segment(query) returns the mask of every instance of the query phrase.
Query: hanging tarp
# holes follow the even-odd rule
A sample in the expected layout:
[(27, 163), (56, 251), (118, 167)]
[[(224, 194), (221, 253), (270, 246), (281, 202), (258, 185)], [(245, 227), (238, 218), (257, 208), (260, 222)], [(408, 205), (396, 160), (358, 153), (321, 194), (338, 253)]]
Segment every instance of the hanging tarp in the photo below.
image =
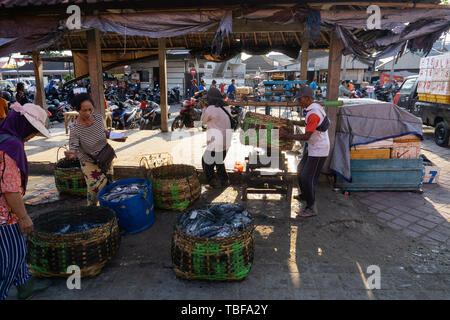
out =
[[(94, 16), (86, 16), (81, 18), (81, 29), (96, 28), (103, 32), (113, 32), (125, 36), (146, 36), (152, 38), (173, 37), (191, 33), (201, 33), (218, 26), (215, 46), (221, 48), (223, 37), (231, 32), (232, 11), (223, 10), (207, 11), (198, 10), (194, 12), (155, 12), (139, 13), (109, 14)], [(62, 40), (63, 33), (68, 31), (65, 25), (66, 20), (55, 17), (14, 17), (14, 19), (6, 19), (0, 20), (0, 38), (17, 38), (0, 45), (0, 56), (4, 56), (14, 52), (23, 52), (44, 49)]]
[[(368, 15), (365, 11), (321, 11), (321, 16), (322, 22), (335, 29), (339, 35), (344, 45), (344, 51), (351, 53), (360, 59), (369, 60), (373, 61), (387, 57), (394, 56), (402, 53), (406, 47), (412, 51), (422, 51), (426, 55), (429, 53), (434, 43), (440, 36), (444, 32), (450, 28), (450, 9), (424, 9), (386, 10), (381, 10), (380, 28), (366, 31), (363, 38), (359, 38), (352, 33), (351, 30), (358, 29), (367, 29)], [(376, 35), (371, 39), (369, 39), (371, 34)]]
[(219, 24), (218, 32), (231, 32), (231, 11), (222, 10), (208, 11), (203, 11), (199, 10), (194, 12), (163, 12), (141, 13), (105, 14), (97, 16), (89, 16), (82, 19), (82, 28), (95, 28), (103, 32), (112, 32), (123, 35), (138, 36), (146, 36), (152, 38), (173, 37), (187, 34), (204, 32), (211, 28), (215, 27)]

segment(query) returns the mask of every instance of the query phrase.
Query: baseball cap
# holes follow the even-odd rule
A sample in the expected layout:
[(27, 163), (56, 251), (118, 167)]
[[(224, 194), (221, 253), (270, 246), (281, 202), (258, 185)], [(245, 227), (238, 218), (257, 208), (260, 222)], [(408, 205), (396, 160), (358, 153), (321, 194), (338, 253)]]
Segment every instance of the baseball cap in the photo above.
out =
[(295, 98), (301, 98), (299, 97), (307, 96), (313, 98), (314, 96), (314, 91), (311, 87), (307, 86), (305, 86), (300, 88), (295, 96)]

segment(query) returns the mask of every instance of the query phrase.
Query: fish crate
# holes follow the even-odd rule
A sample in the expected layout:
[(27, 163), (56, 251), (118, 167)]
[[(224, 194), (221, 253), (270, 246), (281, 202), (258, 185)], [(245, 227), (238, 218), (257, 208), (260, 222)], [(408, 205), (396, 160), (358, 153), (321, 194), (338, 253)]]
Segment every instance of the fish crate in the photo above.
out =
[(54, 173), (55, 183), (57, 190), (62, 194), (67, 194), (79, 197), (87, 197), (87, 186), (85, 178), (81, 170), (81, 165), (79, 159), (69, 159), (65, 158), (59, 159), (58, 156), (60, 149), (58, 149), (57, 154), (57, 161), (55, 165)]
[(350, 153), (350, 159), (389, 159), (391, 154), (391, 149), (387, 148), (385, 149), (371, 149), (351, 150)]
[(295, 140), (277, 139), (272, 139), (272, 134), (273, 130), (282, 127), (291, 134), (294, 134), (294, 126), (290, 120), (252, 112), (247, 112), (243, 121), (243, 130), (241, 131), (240, 138), (241, 143), (245, 145), (251, 145), (255, 147), (265, 147), (269, 148), (274, 147), (283, 151), (291, 151), (295, 143)]
[(152, 183), (154, 202), (157, 208), (169, 210), (182, 211), (188, 207), (192, 203), (200, 197), (201, 191), (201, 187), (197, 172), (194, 166), (179, 164), (173, 164), (154, 168), (148, 171), (147, 177)]
[(370, 159), (362, 160), (360, 159), (350, 160), (351, 174), (351, 182), (349, 182), (337, 174), (335, 186), (346, 191), (420, 191), (422, 184), (422, 176), (424, 168), (422, 158), (416, 159)]
[[(211, 237), (201, 236), (201, 233), (189, 233), (185, 232), (182, 221), (189, 221), (195, 213), (194, 219), (204, 219), (208, 214), (203, 213), (204, 217), (197, 218), (201, 215), (198, 208), (186, 212), (179, 219), (175, 226), (172, 241), (171, 251), (173, 268), (177, 278), (192, 280), (232, 281), (243, 280), (249, 272), (253, 264), (255, 240), (254, 237), (254, 225), (253, 220), (247, 211), (248, 222), (242, 225), (242, 229), (231, 229), (234, 233), (230, 234), (226, 233), (221, 236)], [(228, 210), (224, 215), (212, 210), (209, 214), (220, 216), (218, 223), (219, 232), (223, 232), (221, 224), (221, 218), (230, 214)], [(210, 229), (215, 227), (207, 227), (206, 233), (210, 235)], [(233, 220), (239, 212), (231, 214)], [(205, 206), (210, 207), (224, 204), (215, 204)], [(205, 228), (200, 228), (200, 232)]]
[(392, 138), (388, 138), (390, 139), (386, 139), (377, 141), (371, 143), (365, 144), (356, 145), (351, 147), (351, 150), (358, 150), (377, 149), (388, 149), (392, 147), (393, 143), (393, 139)]
[(402, 142), (398, 141), (398, 142), (394, 141), (393, 147), (391, 149), (391, 158), (396, 159), (416, 159), (420, 157), (421, 149), (421, 141), (419, 140), (420, 141), (408, 142)]
[(423, 155), (421, 155), (421, 158), (423, 158), (424, 167), (423, 176), (423, 183), (431, 184), (434, 183), (436, 184), (439, 183), (440, 168), (427, 158)]
[[(68, 277), (73, 273), (67, 273), (68, 266), (77, 265), (81, 270), (81, 277), (93, 277), (99, 274), (107, 262), (111, 261), (119, 248), (121, 240), (116, 214), (108, 208), (96, 207), (79, 208), (59, 210), (41, 214), (34, 221), (34, 231), (26, 238), (27, 250), (27, 263), (31, 274), (43, 277)], [(62, 231), (64, 229), (76, 228), (74, 226), (83, 226), (72, 232)]]

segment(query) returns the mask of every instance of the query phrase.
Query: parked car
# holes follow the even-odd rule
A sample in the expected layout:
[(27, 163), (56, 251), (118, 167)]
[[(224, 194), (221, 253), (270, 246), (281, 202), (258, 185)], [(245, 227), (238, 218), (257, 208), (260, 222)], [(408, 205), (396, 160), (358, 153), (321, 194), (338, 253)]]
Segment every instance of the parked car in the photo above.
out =
[(435, 127), (434, 139), (435, 137), (435, 143), (440, 146), (445, 147), (449, 145), (450, 131), (450, 104), (444, 103), (424, 101), (419, 100), (417, 91), (418, 81), (418, 76), (410, 76), (405, 79), (401, 87), (394, 100), (394, 101), (398, 106), (406, 109), (413, 114), (421, 118), (424, 124)]
[(8, 90), (7, 89), (9, 85), (11, 91), (15, 91), (15, 87), (13, 83), (11, 81), (7, 80), (0, 80), (0, 91)]
[[(410, 99), (414, 99), (414, 104), (418, 97), (417, 92), (418, 76), (416, 75), (414, 76), (410, 76), (405, 78), (401, 86), (400, 85), (400, 89), (397, 93), (394, 98), (393, 103), (398, 105), (400, 107), (408, 109), (409, 103), (410, 103)], [(411, 94), (414, 93), (416, 94)]]

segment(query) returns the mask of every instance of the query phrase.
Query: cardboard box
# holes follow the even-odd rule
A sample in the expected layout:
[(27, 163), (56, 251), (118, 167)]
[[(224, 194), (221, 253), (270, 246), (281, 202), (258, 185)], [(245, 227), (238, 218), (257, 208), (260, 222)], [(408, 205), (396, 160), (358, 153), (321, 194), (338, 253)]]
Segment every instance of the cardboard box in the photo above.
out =
[(388, 139), (382, 140), (367, 144), (354, 146), (353, 145), (352, 150), (359, 150), (378, 149), (388, 149), (392, 147), (393, 145), (394, 140), (392, 138)]

